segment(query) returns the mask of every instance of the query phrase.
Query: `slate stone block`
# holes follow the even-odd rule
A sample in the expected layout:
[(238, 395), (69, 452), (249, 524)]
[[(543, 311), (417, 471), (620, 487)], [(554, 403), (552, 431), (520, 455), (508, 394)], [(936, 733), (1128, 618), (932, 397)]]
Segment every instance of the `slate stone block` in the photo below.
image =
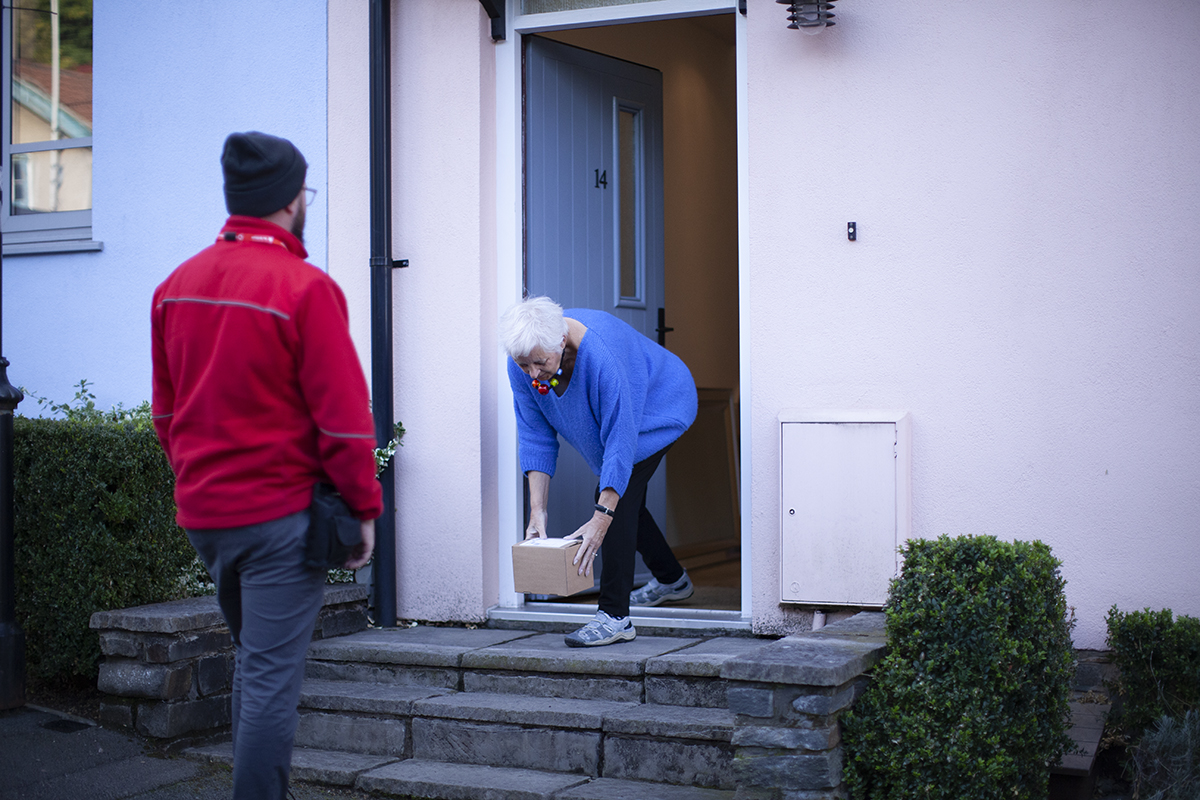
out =
[(724, 789), (735, 788), (734, 778), (732, 748), (723, 744), (700, 741), (684, 741), (608, 735), (604, 741), (604, 777), (646, 781)]
[(130, 631), (170, 633), (203, 629), (223, 625), (224, 620), (215, 597), (208, 596), (197, 598), (190, 598), (125, 609), (95, 612), (90, 619), (89, 626), (97, 630), (120, 629)]
[(137, 709), (135, 721), (136, 730), (145, 735), (160, 738), (172, 738), (190, 733), (228, 726), (231, 722), (231, 696), (227, 694), (178, 702), (141, 703)]
[(551, 800), (560, 796), (561, 791), (586, 782), (586, 777), (499, 767), (408, 760), (387, 765), (360, 775), (355, 784), (361, 790), (411, 798), (437, 798), (444, 800)]
[(201, 631), (172, 634), (141, 634), (140, 658), (150, 663), (167, 663), (219, 653), (232, 651), (232, 640), (228, 627), (221, 626)]
[(726, 709), (708, 709), (638, 704), (613, 709), (604, 715), (603, 730), (607, 733), (613, 733), (628, 737), (641, 736), (653, 739), (678, 739), (699, 740), (726, 743), (730, 741), (734, 731), (734, 715)]
[(819, 638), (809, 635), (798, 635), (783, 638), (747, 654), (728, 659), (722, 666), (721, 675), (728, 680), (795, 685), (836, 687), (851, 681), (881, 661), (886, 651), (886, 644), (872, 640)]
[(732, 742), (735, 746), (808, 751), (825, 751), (837, 746), (840, 742), (840, 726), (835, 723), (813, 728), (791, 727), (754, 727), (738, 726), (733, 735)]
[(416, 701), (413, 706), (413, 715), (421, 717), (458, 720), (480, 723), (498, 723), (531, 727), (585, 730), (600, 730), (610, 717), (642, 708), (641, 704), (620, 704), (601, 701), (540, 697), (511, 694), (483, 694), (467, 692)]
[(599, 732), (525, 728), (511, 725), (490, 725), (450, 720), (414, 718), (412, 724), (413, 758), (426, 760), (511, 767), (515, 768), (596, 775), (599, 767), (601, 736)]
[(406, 686), (421, 686), (458, 689), (459, 675), (457, 670), (432, 667), (414, 667), (392, 664), (380, 664), (334, 661), (316, 661), (310, 657), (306, 665), (305, 677), (309, 679), (355, 681), (379, 683)]
[(848, 708), (856, 698), (855, 685), (851, 683), (836, 690), (820, 689), (814, 688), (811, 694), (805, 694), (793, 700), (792, 705), (793, 709), (800, 714), (824, 717)]
[(99, 639), (102, 655), (109, 656), (135, 658), (139, 657), (139, 636), (131, 632), (118, 630), (101, 632)]
[(303, 712), (300, 717), (295, 740), (295, 746), (402, 758), (406, 756), (407, 722), (396, 718), (375, 718), (313, 712)]
[(314, 628), (314, 638), (325, 639), (347, 635), (366, 630), (368, 626), (366, 604), (323, 609)]
[(192, 667), (190, 663), (171, 665), (145, 664), (135, 660), (109, 658), (100, 664), (97, 688), (103, 693), (126, 697), (169, 700), (184, 698), (190, 693), (192, 686)]
[(200, 696), (206, 696), (216, 694), (231, 688), (234, 668), (234, 660), (232, 656), (224, 655), (216, 655), (200, 659), (196, 662), (197, 688)]
[(641, 702), (643, 691), (642, 681), (637, 678), (605, 677), (598, 676), (584, 677), (580, 676), (468, 671), (463, 674), (463, 687), (466, 692), (476, 692), (533, 695), (548, 697), (621, 702)]
[(777, 751), (740, 748), (737, 753), (734, 771), (738, 786), (775, 787), (788, 790), (819, 790), (839, 787), (842, 782), (842, 768), (843, 754), (841, 748), (813, 754), (778, 755)]
[(555, 800), (733, 800), (734, 794), (731, 790), (712, 789), (689, 786), (677, 786), (668, 784), (621, 780), (610, 778), (599, 778), (561, 792), (555, 796)]
[(774, 692), (771, 688), (731, 685), (727, 689), (727, 701), (729, 710), (740, 715), (761, 718), (766, 718), (774, 716)]
[(411, 716), (414, 701), (444, 694), (448, 689), (433, 687), (413, 687), (349, 681), (334, 681), (306, 680), (301, 689), (300, 707), (316, 710), (360, 712), (377, 715)]
[(715, 708), (727, 708), (726, 685), (723, 681), (700, 678), (689, 678), (647, 675), (645, 679), (645, 702), (649, 704), (657, 704), (688, 707)]

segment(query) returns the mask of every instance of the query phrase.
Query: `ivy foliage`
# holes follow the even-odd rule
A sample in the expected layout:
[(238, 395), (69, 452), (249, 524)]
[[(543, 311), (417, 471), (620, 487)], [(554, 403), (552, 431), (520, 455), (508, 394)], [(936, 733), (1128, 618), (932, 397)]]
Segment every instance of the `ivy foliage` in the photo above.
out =
[(1118, 680), (1109, 687), (1122, 701), (1112, 715), (1113, 720), (1119, 723), (1127, 740), (1136, 743), (1144, 732), (1164, 716), (1181, 720), (1189, 710), (1200, 710), (1200, 619), (1183, 615), (1175, 617), (1170, 609), (1155, 611), (1148, 609), (1123, 613), (1114, 605), (1107, 614), (1108, 644), (1112, 651), (1112, 659), (1119, 672)]
[(101, 412), (93, 410), (67, 419), (14, 418), (14, 478), (16, 613), (25, 635), (29, 675), (44, 680), (95, 677), (99, 657), (98, 636), (87, 626), (92, 612), (165, 601), (194, 593), (187, 576), (194, 572), (195, 554), (183, 531), (175, 524), (174, 478), (151, 425), (129, 412)]
[(855, 800), (909, 800), (913, 798), (956, 800), (1042, 800), (1048, 793), (1049, 770), (1072, 744), (1067, 734), (1074, 655), (1060, 563), (1043, 542), (1002, 542), (991, 536), (942, 538), (935, 541), (911, 540), (903, 548), (904, 567), (891, 586), (886, 613), (889, 653), (874, 672), (872, 684), (845, 721), (846, 781)]

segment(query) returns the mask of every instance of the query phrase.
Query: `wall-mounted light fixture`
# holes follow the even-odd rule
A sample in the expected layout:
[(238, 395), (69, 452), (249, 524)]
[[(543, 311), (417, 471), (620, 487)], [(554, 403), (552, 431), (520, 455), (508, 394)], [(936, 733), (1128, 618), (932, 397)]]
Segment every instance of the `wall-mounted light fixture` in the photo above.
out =
[(823, 28), (835, 25), (833, 10), (833, 4), (837, 0), (821, 0), (817, 2), (792, 2), (788, 0), (776, 0), (779, 4), (787, 5), (789, 13), (788, 19), (790, 23), (788, 27), (792, 29), (798, 29), (807, 34), (814, 35), (820, 32)]

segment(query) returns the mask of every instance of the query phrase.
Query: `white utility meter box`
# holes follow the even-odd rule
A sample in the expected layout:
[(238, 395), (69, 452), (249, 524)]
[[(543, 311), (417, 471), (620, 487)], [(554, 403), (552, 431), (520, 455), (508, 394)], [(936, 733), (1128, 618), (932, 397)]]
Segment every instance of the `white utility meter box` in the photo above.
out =
[(886, 602), (890, 579), (898, 573), (900, 547), (911, 535), (911, 416), (905, 411), (797, 411), (781, 412), (781, 602), (807, 605), (881, 607)]

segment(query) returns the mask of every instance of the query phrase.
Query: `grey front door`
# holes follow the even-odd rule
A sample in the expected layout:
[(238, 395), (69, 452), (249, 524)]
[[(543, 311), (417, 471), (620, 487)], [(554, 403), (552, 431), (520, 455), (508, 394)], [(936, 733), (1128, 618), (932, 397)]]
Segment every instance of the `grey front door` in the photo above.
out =
[[(608, 311), (655, 340), (660, 308), (664, 307), (662, 145), (662, 77), (659, 71), (538, 37), (528, 37), (525, 58), (525, 286), (529, 295), (549, 295), (565, 308), (583, 307)], [(573, 531), (591, 515), (597, 478), (576, 451), (560, 439), (560, 456), (550, 495), (550, 535), (563, 536)], [(665, 528), (665, 469), (661, 468), (649, 488), (647, 503), (661, 526)]]

